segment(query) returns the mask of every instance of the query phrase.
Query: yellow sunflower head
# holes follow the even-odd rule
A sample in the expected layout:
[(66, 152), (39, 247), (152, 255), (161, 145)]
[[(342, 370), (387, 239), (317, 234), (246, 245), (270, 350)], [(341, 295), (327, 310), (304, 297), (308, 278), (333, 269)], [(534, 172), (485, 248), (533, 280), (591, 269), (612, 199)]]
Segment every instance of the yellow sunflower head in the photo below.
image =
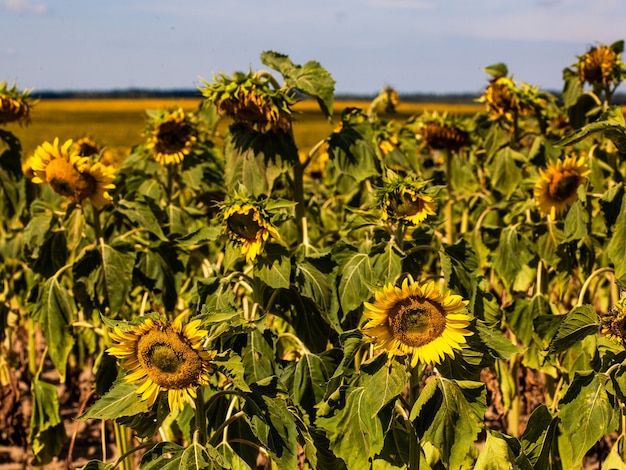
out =
[(466, 310), (467, 301), (463, 300), (461, 296), (442, 291), (431, 281), (423, 285), (405, 280), (400, 288), (389, 284), (375, 294), (375, 301), (371, 303), (366, 302), (364, 315), (370, 320), (362, 327), (363, 333), (372, 338), (377, 349), (383, 349), (390, 355), (406, 355), (410, 357), (410, 365), (414, 368), (418, 363), (441, 363), (445, 356), (454, 356), (454, 350), (460, 350), (466, 341), (465, 337), (474, 334), (466, 328), (470, 325), (470, 317)]
[(110, 167), (97, 162), (92, 162), (90, 157), (83, 157), (78, 154), (72, 140), (68, 140), (60, 147), (58, 138), (52, 143), (46, 142), (38, 147), (32, 156), (27, 161), (33, 182), (39, 184), (47, 183), (55, 192), (80, 204), (88, 200), (99, 210), (113, 200), (108, 191), (114, 188), (113, 180), (116, 172)]
[(587, 53), (577, 58), (579, 59), (576, 65), (581, 82), (590, 84), (593, 86), (605, 86), (616, 83), (621, 81), (624, 65), (615, 49), (607, 45), (601, 45), (597, 47), (592, 47)]
[(586, 165), (584, 157), (579, 158), (571, 155), (563, 160), (558, 160), (554, 163), (550, 163), (546, 169), (540, 171), (540, 179), (536, 184), (534, 188), (534, 196), (536, 200), (536, 204), (542, 215), (550, 215), (553, 219), (565, 212), (568, 208), (577, 198), (577, 188), (584, 183), (588, 174), (590, 173)]
[(140, 385), (136, 391), (149, 406), (153, 406), (161, 391), (167, 392), (168, 403), (171, 410), (177, 409), (182, 410), (186, 402), (194, 403), (197, 387), (207, 385), (213, 370), (210, 362), (215, 354), (204, 349), (202, 344), (207, 332), (200, 328), (200, 320), (187, 321), (186, 315), (182, 314), (171, 322), (147, 315), (139, 325), (126, 327), (115, 327), (109, 336), (115, 344), (108, 348), (107, 352), (120, 360), (120, 366), (129, 372), (125, 377), (126, 381)]
[(30, 123), (30, 112), (33, 105), (33, 101), (30, 96), (30, 91), (19, 92), (15, 84), (12, 88), (8, 88), (8, 84), (4, 81), (0, 83), (0, 125), (16, 122), (22, 125), (26, 125)]
[(151, 117), (148, 122), (147, 127), (148, 142), (147, 147), (151, 152), (156, 161), (163, 165), (176, 164), (182, 162), (185, 156), (189, 154), (196, 143), (198, 139), (197, 134), (197, 127), (191, 116), (185, 114), (181, 108), (169, 111), (159, 111), (151, 113)]
[(420, 182), (394, 181), (390, 183), (379, 192), (379, 203), (382, 210), (382, 219), (396, 222), (401, 221), (411, 224), (416, 225), (422, 222), (430, 215), (436, 215), (436, 204), (433, 197), (424, 190), (425, 183)]
[(83, 137), (75, 142), (74, 144), (77, 155), (84, 157), (87, 157), (99, 155), (103, 150), (102, 146), (89, 137)]
[(600, 314), (601, 332), (604, 335), (615, 341), (617, 341), (624, 345), (626, 344), (626, 298), (623, 298), (608, 312)]
[(288, 132), (291, 128), (291, 107), (295, 101), (287, 94), (287, 90), (283, 88), (275, 89), (272, 84), (274, 80), (269, 74), (264, 72), (254, 73), (250, 72), (246, 74), (238, 72), (231, 77), (221, 74), (212, 85), (205, 81), (201, 92), (206, 99), (215, 106), (220, 114), (232, 118), (235, 122), (240, 123), (253, 130), (261, 133), (272, 132)]
[(271, 236), (275, 238), (279, 238), (279, 234), (276, 228), (271, 223), (263, 208), (251, 201), (246, 202), (234, 200), (224, 207), (221, 215), (224, 227), (224, 232), (228, 234), (232, 239), (241, 244), (241, 251), (246, 257), (247, 262), (252, 262), (261, 251), (266, 240)]

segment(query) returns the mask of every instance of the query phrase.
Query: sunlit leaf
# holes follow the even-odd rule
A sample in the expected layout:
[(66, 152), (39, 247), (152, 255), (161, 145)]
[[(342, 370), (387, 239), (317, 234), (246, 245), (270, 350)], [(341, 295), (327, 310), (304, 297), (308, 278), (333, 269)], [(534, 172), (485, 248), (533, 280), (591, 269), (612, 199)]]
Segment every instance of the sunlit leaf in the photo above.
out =
[(335, 82), (330, 73), (325, 69), (316, 61), (308, 61), (302, 66), (296, 65), (292, 63), (288, 56), (270, 51), (266, 51), (261, 54), (261, 62), (270, 67), (278, 71), (283, 75), (286, 85), (299, 91), (311, 97), (316, 98), (324, 115), (331, 121), (333, 112), (334, 88)]
[(113, 385), (111, 389), (106, 394), (101, 397), (84, 413), (78, 418), (83, 420), (90, 419), (114, 419), (124, 416), (130, 416), (148, 411), (147, 401), (141, 401), (141, 397), (137, 393), (137, 385), (121, 380)]
[(517, 468), (521, 470), (532, 470), (532, 465), (527, 461), (521, 466), (517, 460), (521, 449), (519, 441), (517, 439), (492, 430), (487, 430), (486, 441), (474, 466), (474, 470), (508, 470), (512, 468)]
[(560, 324), (556, 334), (552, 340), (549, 347), (549, 353), (558, 353), (564, 351), (587, 336), (596, 333), (599, 327), (599, 319), (597, 314), (593, 307), (587, 304), (582, 306), (576, 307), (569, 312)]
[(340, 248), (334, 251), (335, 258), (339, 264), (340, 276), (338, 290), (339, 302), (344, 313), (345, 314), (355, 309), (361, 305), (363, 301), (368, 300), (371, 296), (371, 292), (370, 287), (376, 285), (376, 280), (372, 266), (370, 257), (365, 253), (361, 253), (347, 247), (343, 249)]
[(275, 289), (288, 288), (290, 284), (291, 272), (291, 262), (288, 251), (281, 245), (277, 243), (268, 243), (264, 246), (264, 250), (256, 260), (254, 274), (270, 287)]
[(574, 378), (565, 395), (559, 402), (559, 408), (560, 428), (565, 437), (562, 443), (571, 445), (572, 453), (572, 462), (564, 462), (568, 467), (580, 464), (585, 454), (603, 435), (608, 434), (616, 430), (619, 424), (619, 406), (614, 396), (610, 395), (607, 389), (608, 375), (593, 372), (575, 373)]
[(486, 408), (486, 392), (483, 384), (479, 382), (449, 380), (442, 377), (434, 377), (426, 383), (411, 411), (410, 418), (422, 438), (440, 450), (442, 460), (448, 468), (460, 468), (466, 457), (472, 448), (481, 426)]
[(369, 460), (381, 451), (383, 446), (383, 433), (382, 424), (376, 415), (375, 409), (377, 405), (370, 402), (371, 397), (364, 387), (350, 387), (341, 392), (344, 396), (341, 401), (345, 406), (335, 411), (333, 415), (328, 417), (317, 417), (316, 424), (325, 431), (330, 443), (331, 450), (339, 457), (343, 459), (348, 469), (369, 468)]
[(48, 347), (48, 352), (60, 376), (61, 381), (65, 381), (67, 359), (75, 341), (69, 326), (74, 319), (76, 309), (73, 298), (64, 286), (60, 282), (56, 276), (45, 281), (41, 287), (36, 302), (33, 306), (32, 317), (41, 327)]

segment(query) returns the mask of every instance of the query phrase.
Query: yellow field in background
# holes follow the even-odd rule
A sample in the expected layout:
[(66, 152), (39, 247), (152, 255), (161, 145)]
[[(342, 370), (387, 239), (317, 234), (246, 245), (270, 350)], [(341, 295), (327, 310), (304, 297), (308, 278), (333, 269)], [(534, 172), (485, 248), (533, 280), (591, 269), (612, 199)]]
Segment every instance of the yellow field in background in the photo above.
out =
[[(38, 101), (31, 113), (31, 125), (24, 127), (12, 126), (8, 129), (21, 140), (24, 158), (31, 154), (38, 145), (58, 137), (61, 142), (88, 136), (105, 146), (117, 156), (122, 157), (127, 154), (132, 147), (144, 141), (143, 132), (146, 121), (145, 111), (149, 109), (160, 109), (179, 106), (187, 111), (196, 110), (200, 103), (200, 98), (179, 98), (157, 99), (153, 98), (123, 99), (50, 99)], [(306, 151), (331, 133), (335, 125), (324, 119), (315, 100), (306, 100), (294, 105), (294, 132), (297, 144), (301, 151)], [(413, 115), (428, 111), (444, 112), (462, 114), (473, 114), (485, 108), (479, 104), (401, 103), (397, 109), (397, 114), (385, 116), (386, 120), (391, 118), (402, 121)], [(370, 103), (366, 101), (336, 101), (334, 108), (334, 121), (339, 123), (341, 112), (347, 107), (358, 107), (366, 110)], [(224, 131), (228, 122), (224, 122), (218, 130)]]

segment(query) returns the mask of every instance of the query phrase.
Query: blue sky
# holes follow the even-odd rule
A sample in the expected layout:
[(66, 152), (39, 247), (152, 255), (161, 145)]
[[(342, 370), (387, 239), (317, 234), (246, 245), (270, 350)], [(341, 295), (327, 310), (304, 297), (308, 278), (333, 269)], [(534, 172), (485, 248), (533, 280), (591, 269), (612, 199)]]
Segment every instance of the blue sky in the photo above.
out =
[(562, 90), (562, 71), (593, 45), (626, 39), (626, 0), (227, 0), (0, 0), (0, 79), (34, 90), (101, 90), (135, 88), (198, 88), (201, 78), (211, 80), (213, 73), (265, 68), (258, 59), (264, 49), (287, 54), (297, 65), (315, 59), (334, 76), (337, 92), (373, 94), (388, 84), (402, 93), (481, 93), (488, 79), (482, 68), (498, 62), (505, 62), (514, 78), (550, 90)]

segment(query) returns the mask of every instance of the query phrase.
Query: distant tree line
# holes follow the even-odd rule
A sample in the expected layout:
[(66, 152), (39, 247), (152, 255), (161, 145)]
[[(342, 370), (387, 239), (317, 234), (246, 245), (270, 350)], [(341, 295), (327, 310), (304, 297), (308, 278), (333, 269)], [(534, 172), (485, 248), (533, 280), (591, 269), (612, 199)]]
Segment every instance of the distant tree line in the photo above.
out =
[[(135, 89), (123, 89), (96, 91), (74, 91), (70, 90), (64, 91), (34, 91), (30, 94), (35, 98), (44, 99), (110, 99), (115, 98), (126, 99), (149, 98), (203, 98), (198, 89)], [(462, 104), (473, 103), (482, 94), (481, 90), (474, 93), (467, 92), (459, 93), (400, 93), (401, 100), (405, 102)], [(361, 94), (337, 93), (334, 100), (371, 101), (377, 94)], [(619, 105), (626, 105), (626, 93), (617, 93), (612, 98), (612, 104)], [(554, 91), (548, 91), (560, 100), (562, 92)]]

